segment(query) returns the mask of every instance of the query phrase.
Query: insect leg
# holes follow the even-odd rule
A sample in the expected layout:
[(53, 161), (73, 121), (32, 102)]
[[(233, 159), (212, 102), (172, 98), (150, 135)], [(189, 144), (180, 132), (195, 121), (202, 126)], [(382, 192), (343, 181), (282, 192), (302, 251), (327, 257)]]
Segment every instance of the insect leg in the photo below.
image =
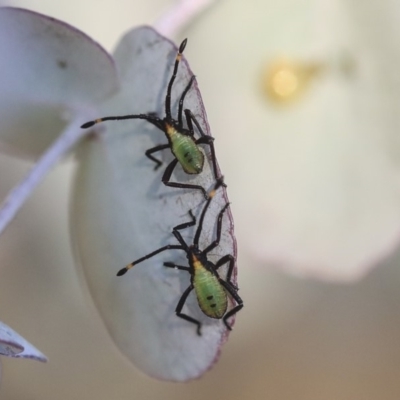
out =
[(193, 290), (194, 286), (191, 284), (185, 291), (182, 295), (179, 301), (175, 310), (177, 316), (189, 322), (193, 323), (197, 325), (197, 333), (200, 337), (201, 335), (201, 322), (181, 312), (184, 305), (190, 292)]
[(174, 182), (169, 182), (170, 179), (173, 171), (176, 166), (179, 160), (175, 159), (167, 166), (167, 167), (163, 175), (162, 180), (162, 181), (166, 186), (179, 188), (186, 189), (192, 189), (201, 190), (205, 198), (207, 199), (208, 197), (206, 190), (201, 186), (199, 185), (185, 184)]
[(184, 229), (188, 227), (193, 226), (196, 224), (196, 218), (193, 214), (192, 210), (189, 210), (189, 215), (191, 216), (192, 220), (188, 222), (184, 223), (181, 224), (174, 227), (173, 230), (175, 231)]
[[(196, 118), (190, 110), (186, 108), (185, 113), (189, 130), (194, 134), (192, 122), (195, 124), (200, 134), (200, 138), (195, 141), (196, 144), (205, 144), (209, 145), (211, 153), (211, 158), (213, 166), (214, 176), (217, 180), (219, 177), (217, 171), (217, 164), (215, 151), (214, 144), (214, 138), (204, 133), (199, 123)], [(227, 186), (224, 184), (225, 188)]]
[(228, 262), (229, 262), (228, 270), (227, 273), (226, 277), (226, 281), (230, 284), (237, 290), (239, 289), (232, 283), (231, 279), (234, 267), (235, 261), (234, 257), (232, 255), (228, 254), (223, 257), (216, 263), (215, 268), (216, 269), (217, 269)]
[(178, 122), (180, 127), (184, 126), (183, 125), (183, 120), (182, 116), (184, 99), (190, 88), (192, 84), (195, 79), (195, 76), (193, 75), (190, 80), (183, 92), (179, 101), (178, 118)]
[(199, 241), (202, 230), (205, 215), (213, 197), (215, 196), (216, 191), (219, 187), (223, 185), (223, 177), (221, 177), (221, 178), (217, 180), (215, 185), (213, 189), (209, 192), (207, 201), (201, 213), (199, 221), (195, 235), (193, 242), (194, 246), (198, 246)]
[(168, 144), (164, 144), (162, 145), (158, 145), (146, 151), (145, 154), (149, 159), (156, 163), (154, 170), (156, 170), (162, 165), (162, 161), (152, 156), (152, 153), (154, 153), (165, 149), (170, 147), (170, 145)]
[(223, 318), (223, 321), (228, 330), (232, 330), (232, 327), (228, 324), (227, 320), (243, 308), (243, 301), (239, 295), (237, 294), (237, 290), (233, 287), (227, 282), (221, 279), (218, 279), (222, 286), (223, 286), (236, 302), (238, 304), (234, 308), (227, 312)]
[(193, 126), (192, 123), (193, 121), (202, 137), (210, 137), (212, 140), (215, 139), (210, 136), (205, 134), (196, 118), (189, 108), (184, 110), (184, 111), (188, 125), (189, 129), (191, 128), (189, 126), (192, 126), (192, 129), (191, 129), (193, 132)]
[(206, 254), (212, 250), (219, 245), (220, 240), (222, 231), (222, 222), (223, 216), (225, 212), (229, 206), (230, 203), (226, 203), (225, 205), (220, 212), (218, 216), (217, 225), (217, 235), (216, 240), (211, 243), (203, 252)]

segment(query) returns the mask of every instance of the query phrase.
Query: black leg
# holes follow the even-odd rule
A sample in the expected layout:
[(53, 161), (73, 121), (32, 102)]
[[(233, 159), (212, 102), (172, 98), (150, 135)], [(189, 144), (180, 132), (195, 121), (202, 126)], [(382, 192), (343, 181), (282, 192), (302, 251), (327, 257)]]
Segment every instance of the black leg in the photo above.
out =
[(184, 99), (188, 92), (192, 84), (195, 79), (195, 76), (193, 75), (190, 80), (188, 84), (184, 90), (179, 101), (178, 118), (178, 123), (181, 128), (183, 127), (183, 120), (182, 116)]
[(162, 181), (166, 186), (179, 188), (184, 189), (189, 189), (200, 190), (203, 194), (206, 199), (208, 198), (207, 192), (206, 191), (203, 187), (199, 185), (185, 184), (174, 182), (168, 182), (171, 177), (172, 173), (178, 162), (178, 160), (174, 159), (167, 167), (163, 175), (162, 180)]
[[(223, 184), (223, 178), (217, 180), (215, 185), (214, 186), (213, 190), (210, 191), (207, 201), (201, 213), (198, 225), (193, 242), (194, 246), (198, 246), (201, 233), (206, 212), (215, 194), (217, 189)], [(203, 253), (205, 254), (204, 250)]]
[[(189, 108), (184, 110), (184, 111), (188, 125), (189, 127), (189, 123), (191, 126), (193, 121), (199, 132), (201, 137), (206, 136), (212, 137), (210, 136), (205, 134), (196, 118)], [(190, 119), (190, 123), (189, 121)]]
[(189, 210), (189, 214), (192, 219), (191, 221), (184, 223), (181, 224), (174, 227), (173, 230), (181, 230), (191, 226), (194, 226), (196, 223), (196, 218), (193, 214), (192, 210)]
[(237, 306), (236, 306), (228, 312), (227, 312), (223, 318), (223, 321), (228, 330), (232, 330), (232, 327), (228, 324), (227, 320), (243, 308), (243, 301), (239, 295), (238, 295), (236, 290), (229, 284), (220, 278), (219, 281), (221, 284), (227, 291), (237, 303)]
[[(194, 138), (194, 133), (193, 120), (192, 120), (194, 117), (191, 111), (187, 109), (185, 111), (186, 121), (189, 131), (189, 135)], [(204, 133), (201, 129), (200, 132), (201, 138), (203, 137)], [(210, 136), (205, 136), (211, 138), (213, 141), (214, 139), (214, 138)]]
[(190, 285), (185, 291), (182, 295), (175, 310), (177, 316), (189, 322), (193, 323), (197, 325), (197, 333), (200, 337), (201, 335), (201, 322), (181, 312), (184, 305), (186, 301), (188, 296), (193, 289), (193, 285)]
[(179, 270), (183, 270), (189, 272), (190, 270), (190, 268), (186, 266), (183, 266), (175, 264), (171, 262), (164, 262), (164, 266), (170, 268), (178, 269)]
[(170, 147), (170, 145), (168, 144), (164, 144), (162, 145), (158, 145), (146, 151), (145, 154), (149, 159), (156, 163), (154, 170), (156, 170), (162, 165), (162, 161), (152, 156), (151, 154), (165, 149)]
[(223, 257), (216, 263), (215, 268), (216, 270), (228, 262), (229, 262), (228, 270), (227, 273), (226, 278), (225, 280), (235, 288), (236, 288), (237, 291), (238, 289), (231, 281), (231, 279), (235, 263), (235, 260), (233, 256), (229, 254)]
[(230, 203), (226, 203), (225, 205), (220, 212), (218, 216), (217, 225), (217, 229), (216, 240), (211, 243), (206, 249), (204, 249), (203, 253), (207, 254), (209, 252), (219, 245), (220, 240), (222, 231), (222, 222), (223, 216), (225, 212), (229, 206)]
[(239, 304), (227, 313), (226, 314), (223, 318), (223, 321), (228, 330), (232, 330), (232, 328), (227, 321), (231, 316), (235, 314), (243, 308), (243, 304)]
[[(193, 121), (197, 128), (200, 134), (200, 138), (195, 141), (196, 144), (205, 144), (209, 145), (211, 153), (211, 158), (213, 166), (214, 175), (215, 179), (221, 178), (219, 177), (217, 173), (217, 164), (215, 151), (214, 144), (214, 138), (204, 133), (199, 123), (193, 114), (190, 110), (186, 109), (185, 112), (186, 117), (189, 129), (191, 125), (192, 127), (192, 132), (193, 130), (192, 121)], [(223, 185), (226, 187), (225, 183)]]

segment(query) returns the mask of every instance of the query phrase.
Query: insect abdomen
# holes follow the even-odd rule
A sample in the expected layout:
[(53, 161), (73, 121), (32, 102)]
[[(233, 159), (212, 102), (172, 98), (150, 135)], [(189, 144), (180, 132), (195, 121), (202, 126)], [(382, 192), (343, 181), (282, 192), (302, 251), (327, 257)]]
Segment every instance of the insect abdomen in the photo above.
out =
[(227, 309), (227, 294), (215, 275), (203, 267), (204, 268), (196, 268), (193, 280), (193, 283), (197, 297), (198, 303), (204, 314), (211, 318), (220, 319), (223, 317)]
[(177, 158), (183, 169), (187, 174), (199, 174), (203, 170), (204, 160), (204, 156), (199, 147), (194, 143), (193, 139), (189, 136), (181, 134), (177, 132), (171, 137), (172, 147), (172, 151), (176, 158)]

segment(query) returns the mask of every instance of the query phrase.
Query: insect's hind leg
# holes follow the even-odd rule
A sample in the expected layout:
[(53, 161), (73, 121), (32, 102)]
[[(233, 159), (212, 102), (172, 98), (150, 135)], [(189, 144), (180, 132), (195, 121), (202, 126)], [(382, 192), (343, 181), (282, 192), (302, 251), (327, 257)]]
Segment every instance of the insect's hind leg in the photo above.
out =
[(206, 199), (208, 199), (208, 195), (206, 191), (203, 187), (199, 185), (187, 184), (172, 182), (169, 181), (172, 175), (172, 173), (178, 162), (178, 161), (179, 160), (175, 159), (171, 161), (171, 162), (167, 167), (164, 172), (162, 179), (163, 184), (170, 187), (174, 187), (184, 189), (189, 189), (200, 190), (205, 198)]
[(243, 308), (244, 304), (243, 305), (243, 301), (241, 298), (238, 294), (236, 289), (229, 283), (221, 279), (219, 279), (220, 284), (223, 286), (236, 302), (237, 304), (234, 308), (227, 312), (223, 318), (223, 321), (228, 330), (232, 330), (232, 328), (227, 321), (228, 319), (234, 315)]
[(191, 284), (185, 291), (182, 295), (175, 310), (176, 315), (181, 318), (187, 321), (197, 325), (197, 331), (196, 331), (199, 336), (201, 336), (201, 322), (181, 312), (184, 305), (190, 292), (193, 290), (194, 286)]
[(182, 93), (181, 97), (179, 101), (178, 116), (178, 123), (180, 127), (183, 127), (183, 106), (184, 100), (193, 83), (195, 79), (195, 75), (192, 75), (191, 79)]

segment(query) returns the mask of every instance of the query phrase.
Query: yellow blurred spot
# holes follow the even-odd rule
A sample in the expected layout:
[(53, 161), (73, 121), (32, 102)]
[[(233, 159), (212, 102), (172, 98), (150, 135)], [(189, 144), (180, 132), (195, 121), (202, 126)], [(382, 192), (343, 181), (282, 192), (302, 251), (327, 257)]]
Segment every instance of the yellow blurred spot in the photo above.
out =
[(264, 73), (264, 78), (263, 87), (270, 100), (280, 104), (288, 103), (302, 96), (308, 87), (311, 79), (319, 74), (324, 69), (323, 64), (311, 63), (307, 64), (298, 62), (284, 58), (279, 58), (272, 61), (267, 67)]

